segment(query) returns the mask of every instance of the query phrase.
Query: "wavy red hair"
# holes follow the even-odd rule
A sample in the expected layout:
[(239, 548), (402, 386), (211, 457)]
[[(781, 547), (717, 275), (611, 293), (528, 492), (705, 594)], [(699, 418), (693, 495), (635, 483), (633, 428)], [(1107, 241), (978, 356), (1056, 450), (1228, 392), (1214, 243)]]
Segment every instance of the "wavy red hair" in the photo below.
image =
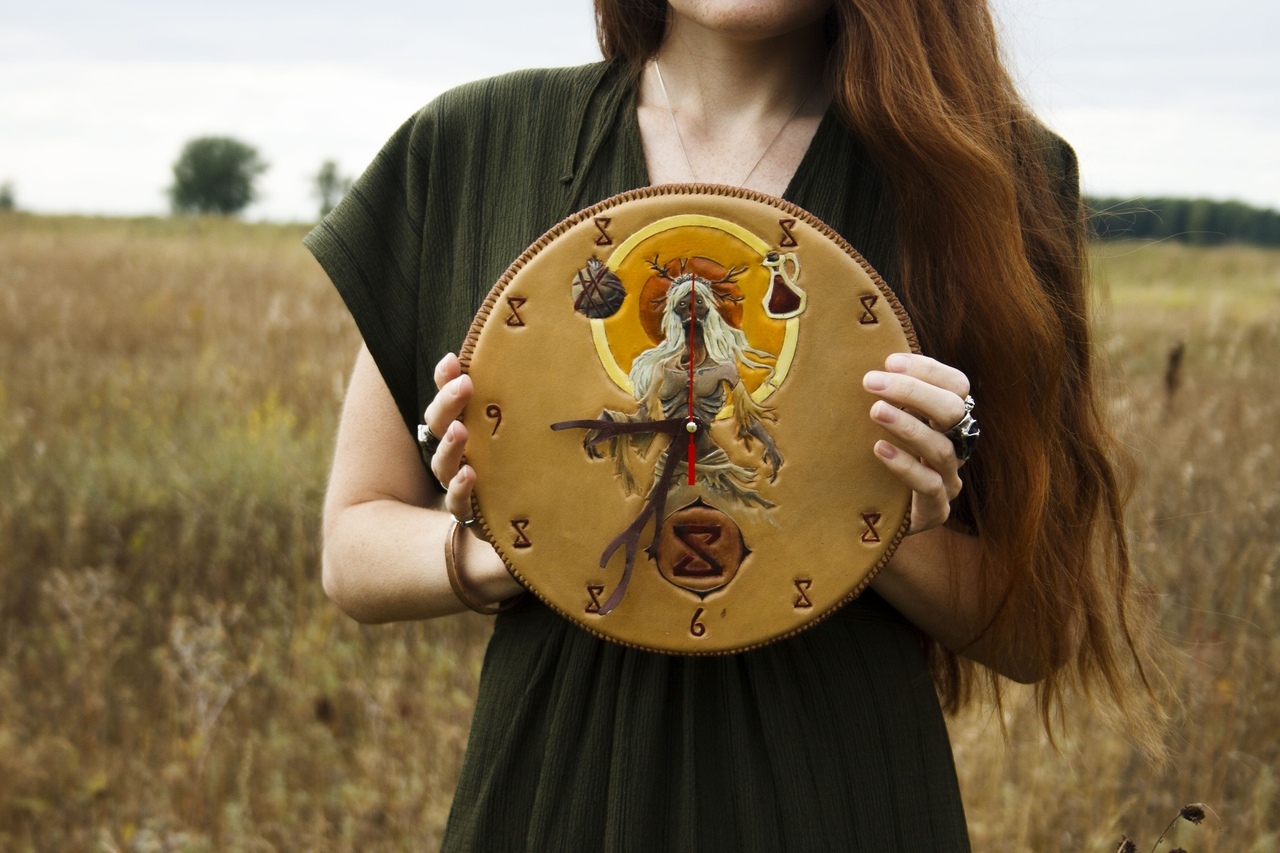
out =
[[(965, 486), (952, 517), (981, 538), (980, 584), (1000, 605), (985, 634), (997, 648), (1031, 648), (1053, 671), (1036, 686), (1042, 717), (1050, 734), (1067, 685), (1073, 682), (1124, 715), (1145, 747), (1158, 752), (1157, 672), (1144, 649), (1147, 613), (1132, 604), (1135, 575), (1127, 547), (1116, 449), (1103, 421), (1096, 384), (1087, 298), (1085, 230), (1073, 152), (1040, 124), (1022, 101), (1001, 59), (986, 0), (837, 0), (827, 16), (828, 70), (838, 113), (878, 161), (888, 179), (899, 238), (899, 293), (914, 318), (925, 352), (966, 372), (981, 406), (982, 448), (962, 470)], [(660, 47), (666, 29), (666, 0), (596, 0), (597, 33), (605, 58), (625, 60), (637, 74)], [(1003, 683), (996, 674), (930, 642), (929, 660), (945, 709), (954, 712), (969, 702), (976, 684), (988, 683), (998, 703)], [(1146, 690), (1132, 691), (1135, 675)]]

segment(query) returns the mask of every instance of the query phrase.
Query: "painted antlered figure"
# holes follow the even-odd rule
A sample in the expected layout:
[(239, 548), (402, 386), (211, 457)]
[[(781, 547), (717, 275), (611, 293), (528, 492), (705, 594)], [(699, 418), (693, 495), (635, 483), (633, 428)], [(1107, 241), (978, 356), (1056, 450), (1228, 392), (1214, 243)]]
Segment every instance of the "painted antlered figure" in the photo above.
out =
[[(586, 428), (583, 446), (593, 458), (614, 457), (615, 471), (629, 495), (642, 491), (632, 470), (632, 447), (643, 458), (656, 434), (668, 434), (672, 439), (655, 460), (655, 477), (645, 504), (632, 523), (607, 545), (599, 562), (603, 568), (617, 549), (625, 546), (626, 561), (621, 581), (598, 612), (607, 615), (622, 599), (632, 574), (642, 531), (650, 518), (665, 519), (666, 499), (675, 482), (674, 473), (681, 462), (688, 466), (693, 453), (691, 485), (701, 483), (712, 495), (765, 509), (774, 506), (753, 488), (757, 470), (733, 462), (711, 433), (710, 425), (731, 402), (737, 438), (750, 450), (758, 439), (763, 446), (763, 461), (770, 466), (770, 480), (775, 480), (783, 458), (763, 422), (775, 419), (770, 410), (753, 401), (740, 376), (739, 364), (774, 375), (774, 368), (761, 359), (774, 360), (774, 355), (752, 347), (742, 331), (724, 320), (720, 305), (732, 305), (742, 298), (733, 280), (746, 269), (734, 267), (714, 281), (687, 270), (693, 260), (706, 263), (706, 259), (684, 259), (662, 266), (656, 257), (650, 265), (658, 279), (668, 282), (666, 293), (654, 299), (661, 302), (661, 341), (635, 358), (629, 375), (639, 410), (633, 414), (604, 409), (598, 419), (560, 422), (551, 426), (554, 430)], [(647, 554), (655, 559), (661, 524), (656, 524)], [(692, 433), (689, 443), (681, 439)]]
[[(689, 420), (692, 397), (692, 419), (705, 428), (730, 404), (737, 437), (751, 450), (757, 440), (763, 445), (763, 462), (770, 467), (770, 481), (775, 480), (783, 458), (763, 422), (774, 420), (771, 410), (753, 401), (741, 378), (738, 363), (773, 374), (773, 368), (760, 359), (773, 359), (772, 355), (749, 346), (745, 334), (725, 321), (718, 307), (723, 302), (742, 297), (715, 293), (715, 285), (730, 284), (741, 269), (732, 270), (714, 282), (687, 271), (674, 276), (656, 262), (651, 265), (657, 275), (671, 282), (662, 309), (663, 340), (635, 358), (629, 375), (639, 407), (634, 415), (606, 409), (600, 416), (601, 421), (638, 423), (661, 420)], [(699, 428), (695, 440), (696, 479), (713, 493), (745, 504), (766, 507), (773, 505), (751, 487), (757, 471), (732, 462), (708, 429)], [(644, 455), (655, 433), (630, 433), (625, 444), (619, 434), (608, 439), (608, 451), (601, 451), (599, 430), (592, 430), (583, 442), (589, 454), (596, 458), (611, 455), (627, 493), (640, 492), (627, 445)], [(661, 472), (669, 449), (657, 458), (656, 469)], [(688, 336), (692, 311), (693, 347)], [(690, 372), (691, 348), (694, 367)]]

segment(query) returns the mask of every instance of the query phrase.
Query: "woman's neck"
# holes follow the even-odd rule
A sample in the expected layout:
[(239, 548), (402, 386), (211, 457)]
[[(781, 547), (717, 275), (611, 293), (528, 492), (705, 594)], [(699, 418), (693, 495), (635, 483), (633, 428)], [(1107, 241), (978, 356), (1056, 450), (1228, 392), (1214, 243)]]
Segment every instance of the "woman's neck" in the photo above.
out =
[[(823, 76), (827, 49), (820, 23), (785, 34), (759, 39), (746, 39), (713, 30), (674, 12), (668, 33), (655, 59), (660, 63), (674, 111), (690, 117), (714, 131), (716, 125), (731, 125), (745, 121), (785, 120), (805, 95), (811, 92)], [(660, 92), (656, 92), (661, 106), (665, 107)]]
[[(803, 156), (829, 101), (824, 76), (826, 47), (820, 22), (791, 32), (756, 39), (714, 30), (675, 12), (665, 40), (642, 78), (639, 99), (639, 119), (651, 180), (656, 183), (697, 181), (745, 186), (780, 196)], [(672, 125), (673, 116), (679, 132)]]

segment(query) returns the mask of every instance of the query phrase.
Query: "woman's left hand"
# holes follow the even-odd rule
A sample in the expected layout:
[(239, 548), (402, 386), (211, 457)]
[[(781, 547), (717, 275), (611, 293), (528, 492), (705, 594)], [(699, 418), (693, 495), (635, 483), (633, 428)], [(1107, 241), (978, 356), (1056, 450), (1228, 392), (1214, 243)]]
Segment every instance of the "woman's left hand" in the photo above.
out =
[(944, 524), (950, 515), (950, 502), (961, 492), (962, 484), (957, 471), (963, 465), (945, 431), (961, 421), (966, 413), (964, 398), (970, 393), (969, 379), (961, 371), (923, 355), (896, 353), (886, 359), (884, 371), (870, 371), (864, 377), (864, 389), (880, 397), (870, 409), (871, 419), (890, 433), (894, 441), (879, 440), (873, 449), (884, 465), (913, 490), (910, 533), (918, 533)]

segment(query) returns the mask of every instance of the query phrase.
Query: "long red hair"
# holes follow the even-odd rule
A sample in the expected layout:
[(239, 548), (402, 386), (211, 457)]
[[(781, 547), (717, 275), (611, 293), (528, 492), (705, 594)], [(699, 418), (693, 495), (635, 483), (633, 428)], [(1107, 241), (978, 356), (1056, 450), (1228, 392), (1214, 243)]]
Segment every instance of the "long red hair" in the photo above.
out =
[[(1143, 649), (1146, 612), (1131, 605), (1135, 580), (1126, 541), (1115, 445), (1104, 425), (1095, 380), (1086, 289), (1085, 231), (1072, 152), (1039, 124), (1018, 94), (1000, 56), (986, 0), (837, 0), (827, 17), (828, 69), (838, 113), (881, 165), (889, 182), (899, 242), (899, 292), (914, 319), (926, 353), (967, 373), (980, 407), (983, 446), (962, 470), (965, 485), (952, 516), (981, 539), (980, 585), (1001, 603), (984, 636), (998, 649), (1032, 648), (1054, 671), (1036, 687), (1046, 728), (1061, 708), (1064, 687), (1073, 681), (1123, 713), (1147, 747), (1159, 750), (1153, 669)], [(625, 60), (637, 74), (657, 51), (666, 32), (666, 0), (596, 0), (597, 33), (605, 58)], [(999, 701), (1003, 684), (997, 675), (936, 644), (930, 644), (929, 661), (946, 710), (959, 710), (984, 679)], [(1147, 689), (1133, 692), (1134, 675)]]

